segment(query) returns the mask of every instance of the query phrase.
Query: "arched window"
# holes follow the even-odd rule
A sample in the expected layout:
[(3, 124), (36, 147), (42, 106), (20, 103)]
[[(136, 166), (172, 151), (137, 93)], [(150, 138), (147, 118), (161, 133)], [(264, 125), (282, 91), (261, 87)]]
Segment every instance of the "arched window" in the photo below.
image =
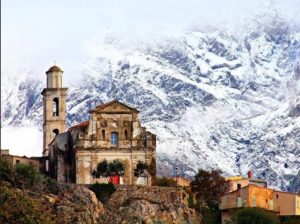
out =
[(53, 131), (53, 135), (54, 139), (59, 133), (59, 130), (58, 129), (54, 129)]
[(125, 134), (125, 138), (127, 141), (128, 137), (128, 133), (126, 129), (124, 133)]
[(59, 116), (59, 99), (58, 98), (54, 98), (53, 101), (53, 116)]
[(105, 130), (102, 130), (102, 138), (104, 141), (105, 137)]
[(111, 135), (111, 145), (117, 146), (118, 144), (118, 133), (116, 132), (112, 132)]

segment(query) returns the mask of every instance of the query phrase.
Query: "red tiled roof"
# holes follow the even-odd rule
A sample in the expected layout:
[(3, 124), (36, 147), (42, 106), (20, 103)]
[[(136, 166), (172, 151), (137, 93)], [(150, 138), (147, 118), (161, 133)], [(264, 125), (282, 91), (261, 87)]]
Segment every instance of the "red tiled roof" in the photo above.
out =
[(85, 122), (80, 123), (69, 128), (68, 131), (70, 131), (77, 128), (81, 127), (85, 127), (89, 125), (89, 121), (85, 121)]

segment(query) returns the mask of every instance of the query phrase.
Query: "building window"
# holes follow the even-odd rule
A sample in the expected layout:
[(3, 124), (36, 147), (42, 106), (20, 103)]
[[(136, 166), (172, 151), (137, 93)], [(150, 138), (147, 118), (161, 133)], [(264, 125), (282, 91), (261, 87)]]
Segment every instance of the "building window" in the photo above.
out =
[(16, 164), (19, 164), (20, 162), (20, 160), (16, 160)]
[(59, 99), (58, 98), (54, 98), (53, 101), (53, 116), (59, 116)]
[(102, 138), (104, 141), (105, 137), (105, 130), (102, 130)]
[(128, 133), (126, 129), (124, 133), (125, 134), (125, 138), (127, 141), (128, 137)]
[(266, 203), (268, 203), (268, 199), (266, 199)]
[(277, 195), (276, 193), (276, 199), (280, 198), (279, 197), (278, 193)]
[(111, 135), (111, 145), (117, 146), (118, 144), (118, 133), (116, 132), (112, 132)]
[(237, 190), (241, 189), (241, 184), (237, 184)]

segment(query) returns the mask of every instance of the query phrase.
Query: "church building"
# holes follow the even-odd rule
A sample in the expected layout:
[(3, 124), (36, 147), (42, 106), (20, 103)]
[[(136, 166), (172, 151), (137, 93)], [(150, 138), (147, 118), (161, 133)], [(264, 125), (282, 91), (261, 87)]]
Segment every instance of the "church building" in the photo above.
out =
[[(114, 179), (113, 183), (133, 185), (138, 184), (151, 185), (153, 179), (156, 173), (156, 136), (142, 127), (138, 116), (140, 112), (136, 109), (115, 100), (100, 105), (90, 111), (90, 115), (88, 120), (66, 129), (66, 106), (67, 88), (62, 88), (62, 82), (63, 70), (54, 64), (46, 73), (47, 77), (47, 87), (42, 91), (44, 107), (44, 118), (43, 129), (44, 133), (43, 144), (43, 156), (47, 157), (46, 166), (46, 170), (51, 177), (62, 183), (92, 184), (98, 182), (106, 182)], [(105, 162), (109, 164), (116, 161), (122, 164), (124, 171), (121, 175), (109, 177), (96, 175), (99, 166)], [(144, 168), (143, 175), (137, 175), (137, 169), (141, 163)]]

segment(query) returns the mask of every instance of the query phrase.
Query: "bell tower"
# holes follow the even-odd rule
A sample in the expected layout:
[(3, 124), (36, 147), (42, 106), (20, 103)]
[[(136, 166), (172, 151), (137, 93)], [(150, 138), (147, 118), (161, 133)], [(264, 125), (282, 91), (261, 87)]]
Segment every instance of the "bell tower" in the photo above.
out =
[(65, 132), (66, 128), (66, 104), (67, 88), (62, 88), (62, 83), (63, 69), (55, 65), (51, 67), (46, 71), (47, 81), (47, 86), (43, 90), (41, 94), (43, 95), (43, 152), (43, 156), (48, 156), (49, 151), (48, 150), (48, 145), (50, 144), (57, 134)]

